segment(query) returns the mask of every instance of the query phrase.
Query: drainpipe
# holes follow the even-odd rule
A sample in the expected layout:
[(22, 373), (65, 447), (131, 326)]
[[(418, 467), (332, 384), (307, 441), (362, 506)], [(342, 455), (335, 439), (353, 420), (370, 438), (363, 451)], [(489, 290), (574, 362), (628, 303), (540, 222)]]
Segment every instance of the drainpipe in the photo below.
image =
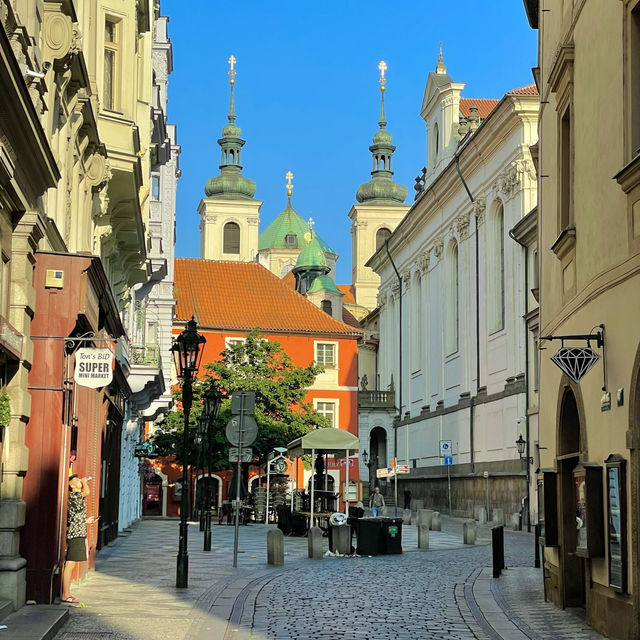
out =
[[(402, 280), (391, 255), (388, 245), (388, 238), (385, 242), (385, 248), (391, 264), (396, 274), (399, 285), (399, 343), (398, 348), (399, 354), (399, 374), (398, 378), (399, 400), (399, 414), (400, 422), (402, 419), (402, 397), (403, 383), (402, 354)], [(394, 455), (397, 464), (398, 453), (397, 450), (397, 432), (398, 424), (394, 429)], [(397, 485), (397, 473), (396, 475), (396, 487)]]
[[(530, 480), (530, 453), (531, 449), (530, 440), (530, 430), (529, 403), (530, 387), (529, 364), (529, 344), (527, 328), (525, 320), (525, 419), (526, 459), (527, 505), (527, 511), (526, 515), (527, 521), (527, 532), (531, 531), (530, 517), (531, 511), (530, 498), (531, 500)], [(528, 308), (527, 299), (529, 291), (528, 280), (528, 246), (516, 238), (511, 228), (508, 235), (524, 248), (525, 257), (524, 262), (524, 310), (526, 315)]]
[[(480, 376), (480, 366), (479, 353), (480, 349), (479, 328), (479, 241), (478, 220), (476, 215), (475, 224), (475, 329), (476, 339), (475, 343), (476, 369), (476, 375), (477, 385), (476, 396), (481, 385)], [(474, 435), (474, 413), (475, 397), (470, 393), (469, 418), (470, 446), (470, 456), (471, 472), (475, 474)], [(473, 205), (475, 201), (463, 176), (459, 164), (459, 158), (457, 152), (454, 157), (457, 172), (471, 202)]]

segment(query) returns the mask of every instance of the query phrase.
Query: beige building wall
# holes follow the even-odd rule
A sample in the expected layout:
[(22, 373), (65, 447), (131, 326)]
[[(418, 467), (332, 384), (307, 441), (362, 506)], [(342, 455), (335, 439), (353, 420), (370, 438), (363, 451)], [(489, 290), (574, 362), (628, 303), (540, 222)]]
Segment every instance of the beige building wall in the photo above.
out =
[[(237, 200), (213, 198), (203, 198), (199, 204), (198, 212), (201, 217), (200, 225), (201, 237), (201, 258), (212, 260), (226, 260), (246, 262), (255, 261), (258, 249), (259, 221), (259, 212), (262, 205), (262, 201), (250, 200)], [(239, 252), (225, 253), (224, 248), (224, 228), (229, 223), (236, 223), (240, 229), (240, 241)]]
[[(531, 22), (540, 29), (539, 67), (536, 72), (541, 95), (539, 224), (540, 270), (540, 336), (561, 336), (592, 333), (604, 324), (604, 349), (596, 349), (601, 359), (576, 385), (549, 359), (561, 344), (556, 340), (543, 342), (539, 354), (540, 466), (555, 474), (557, 484), (546, 510), (547, 537), (552, 536), (548, 524), (558, 518), (558, 544), (545, 549), (546, 595), (560, 606), (585, 606), (589, 623), (611, 638), (640, 638), (640, 451), (640, 417), (638, 381), (640, 333), (640, 216), (633, 214), (640, 209), (640, 157), (631, 151), (638, 148), (634, 119), (640, 111), (639, 88), (640, 2), (553, 2), (553, 19), (535, 2), (525, 2)], [(622, 506), (623, 569), (627, 576), (626, 589), (611, 585), (609, 570), (617, 548), (610, 524), (606, 460), (615, 453), (627, 464), (621, 478), (627, 490)], [(594, 515), (585, 525), (590, 540), (602, 537), (602, 548), (577, 554), (577, 501), (573, 473), (578, 464), (596, 467), (602, 496), (588, 495), (586, 500)], [(584, 339), (565, 343), (587, 347)], [(575, 397), (576, 411), (570, 408)]]
[(353, 206), (348, 214), (352, 222), (351, 230), (352, 238), (352, 281), (355, 291), (356, 304), (371, 310), (378, 306), (377, 296), (381, 277), (365, 264), (377, 250), (376, 239), (378, 233), (382, 228), (393, 232), (410, 207), (406, 205), (372, 205), (362, 204)]

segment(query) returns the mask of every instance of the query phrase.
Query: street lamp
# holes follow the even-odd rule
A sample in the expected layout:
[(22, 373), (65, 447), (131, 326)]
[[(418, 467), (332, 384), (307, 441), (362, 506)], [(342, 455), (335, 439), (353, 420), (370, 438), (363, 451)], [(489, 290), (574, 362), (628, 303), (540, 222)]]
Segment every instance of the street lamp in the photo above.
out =
[(205, 504), (206, 504), (204, 534), (204, 540), (203, 551), (211, 551), (211, 498), (210, 494), (211, 484), (211, 463), (212, 441), (213, 437), (212, 430), (218, 415), (221, 401), (221, 394), (212, 386), (205, 392), (203, 402), (204, 409), (203, 414), (205, 418), (207, 451), (206, 459), (208, 476), (207, 478)]
[(193, 317), (187, 323), (186, 328), (176, 338), (171, 348), (174, 358), (177, 375), (182, 381), (182, 401), (184, 417), (182, 483), (182, 489), (180, 510), (179, 545), (177, 560), (176, 588), (188, 588), (188, 524), (187, 520), (188, 502), (188, 484), (187, 469), (189, 454), (189, 417), (193, 399), (192, 378), (197, 375), (206, 341), (205, 337), (197, 332), (197, 323)]
[(525, 461), (529, 464), (533, 464), (533, 458), (524, 455), (527, 442), (523, 438), (522, 434), (520, 434), (518, 439), (515, 442), (520, 459), (520, 460)]

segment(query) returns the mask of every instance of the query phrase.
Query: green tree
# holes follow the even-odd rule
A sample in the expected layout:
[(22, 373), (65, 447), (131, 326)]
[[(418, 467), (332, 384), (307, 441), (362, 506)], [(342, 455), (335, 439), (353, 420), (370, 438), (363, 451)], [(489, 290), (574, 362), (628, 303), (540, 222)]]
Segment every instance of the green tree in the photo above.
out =
[[(258, 425), (258, 436), (252, 446), (255, 462), (263, 462), (274, 447), (283, 446), (314, 428), (330, 426), (327, 420), (313, 409), (312, 404), (304, 401), (307, 392), (323, 368), (312, 361), (307, 367), (296, 367), (279, 342), (266, 340), (259, 330), (255, 329), (246, 336), (245, 341), (234, 343), (222, 352), (222, 359), (205, 365), (205, 376), (195, 381), (193, 385), (194, 399), (190, 418), (191, 464), (197, 464), (197, 452), (203, 448), (196, 443), (196, 427), (202, 411), (202, 396), (213, 385), (223, 397), (217, 421), (212, 428), (212, 468), (228, 468), (228, 444), (225, 434), (225, 425), (231, 417), (230, 397), (234, 391), (253, 391), (256, 395), (255, 418)], [(181, 462), (184, 415), (182, 409), (178, 405), (178, 410), (170, 413), (153, 438), (156, 449), (160, 455), (176, 455)], [(179, 388), (175, 394), (179, 400), (180, 394)]]

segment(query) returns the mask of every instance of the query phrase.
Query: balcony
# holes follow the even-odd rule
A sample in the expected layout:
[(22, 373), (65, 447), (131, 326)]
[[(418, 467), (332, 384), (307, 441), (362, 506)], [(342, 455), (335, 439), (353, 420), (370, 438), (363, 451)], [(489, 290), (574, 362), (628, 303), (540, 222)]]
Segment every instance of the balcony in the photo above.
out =
[(131, 346), (131, 364), (137, 366), (146, 366), (158, 369), (162, 369), (162, 362), (158, 345), (146, 345), (144, 346)]
[(373, 408), (394, 409), (395, 405), (395, 391), (377, 390), (360, 390), (358, 393), (358, 406), (364, 408)]

